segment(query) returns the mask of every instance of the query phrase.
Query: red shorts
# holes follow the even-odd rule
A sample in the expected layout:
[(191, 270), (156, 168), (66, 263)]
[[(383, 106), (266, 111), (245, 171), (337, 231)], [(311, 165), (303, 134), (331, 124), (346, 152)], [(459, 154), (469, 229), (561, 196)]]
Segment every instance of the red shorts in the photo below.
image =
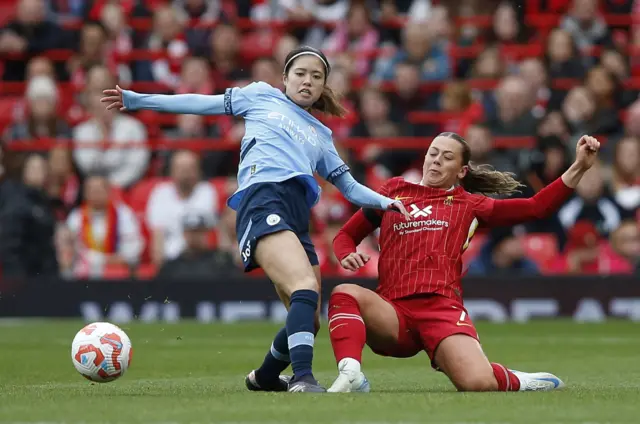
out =
[(479, 340), (475, 327), (463, 305), (456, 300), (438, 295), (422, 295), (414, 297), (392, 300), (384, 299), (394, 307), (399, 321), (399, 331), (398, 340), (394, 345), (370, 347), (374, 353), (384, 356), (404, 358), (414, 356), (423, 350), (428, 354), (434, 368), (437, 369), (433, 361), (435, 352), (441, 341), (454, 334), (464, 334)]

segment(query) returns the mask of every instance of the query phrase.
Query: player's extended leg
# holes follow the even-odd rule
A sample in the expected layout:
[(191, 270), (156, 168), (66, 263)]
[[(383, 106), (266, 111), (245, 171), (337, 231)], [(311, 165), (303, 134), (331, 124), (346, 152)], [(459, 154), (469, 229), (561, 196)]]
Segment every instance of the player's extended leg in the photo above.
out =
[(371, 389), (368, 382), (361, 370), (361, 361), (362, 353), (365, 343), (369, 344), (375, 350), (375, 346), (389, 346), (397, 343), (400, 325), (397, 314), (393, 306), (373, 291), (353, 284), (341, 284), (332, 291), (329, 303), (329, 333), (335, 357), (338, 364), (339, 376), (327, 392), (367, 392)]
[[(286, 325), (276, 335), (269, 350), (265, 356), (263, 363), (258, 369), (253, 371), (246, 377), (245, 382), (248, 389), (252, 391), (287, 391), (290, 377), (282, 375), (280, 375), (290, 364), (288, 341)], [(276, 286), (276, 291), (288, 311), (290, 308), (290, 298)], [(316, 311), (314, 336), (316, 336), (320, 328), (319, 314), (321, 306), (320, 295)], [(318, 294), (320, 293), (321, 281), (320, 267), (316, 264), (313, 268), (317, 283)]]
[(313, 377), (312, 366), (315, 327), (314, 322), (319, 300), (317, 281), (307, 255), (297, 236), (291, 231), (280, 231), (262, 237), (256, 247), (255, 254), (256, 261), (276, 286), (279, 292), (290, 299), (290, 307), (286, 322), (287, 343), (294, 376), (289, 385), (289, 391), (324, 391)]
[(490, 363), (483, 352), (479, 342), (471, 336), (464, 334), (454, 334), (442, 340), (435, 351), (434, 362), (449, 378), (459, 391), (517, 391), (550, 390), (564, 386), (563, 382), (553, 374), (545, 373), (524, 373), (510, 370), (502, 365), (495, 363)]

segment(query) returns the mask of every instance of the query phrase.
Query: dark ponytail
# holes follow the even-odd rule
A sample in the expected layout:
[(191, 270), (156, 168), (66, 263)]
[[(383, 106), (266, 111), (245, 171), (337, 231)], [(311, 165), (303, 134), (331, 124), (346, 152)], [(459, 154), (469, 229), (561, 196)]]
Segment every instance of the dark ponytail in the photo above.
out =
[(511, 195), (520, 192), (519, 188), (524, 187), (524, 185), (517, 181), (514, 174), (510, 172), (503, 172), (495, 170), (492, 166), (485, 164), (476, 164), (470, 161), (471, 151), (469, 146), (465, 139), (456, 133), (449, 132), (445, 132), (438, 135), (439, 136), (451, 138), (461, 143), (463, 147), (463, 164), (468, 167), (467, 173), (460, 182), (461, 186), (468, 192), (486, 195)]
[(331, 69), (327, 58), (320, 50), (307, 46), (302, 46), (291, 50), (285, 59), (284, 75), (286, 75), (293, 64), (296, 58), (306, 54), (313, 55), (317, 57), (322, 61), (325, 68), (325, 83), (323, 91), (320, 97), (311, 107), (311, 109), (335, 116), (342, 117), (346, 115), (347, 111), (340, 102), (340, 99), (326, 83)]

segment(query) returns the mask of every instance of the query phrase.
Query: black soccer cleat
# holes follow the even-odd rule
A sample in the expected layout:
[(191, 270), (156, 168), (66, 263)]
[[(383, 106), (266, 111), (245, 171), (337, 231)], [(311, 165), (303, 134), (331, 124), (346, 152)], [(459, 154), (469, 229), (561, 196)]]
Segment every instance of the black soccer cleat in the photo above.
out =
[(306, 374), (296, 381), (295, 376), (289, 383), (288, 388), (288, 392), (304, 392), (319, 393), (326, 392), (326, 389), (320, 385), (316, 379), (310, 374)]
[(246, 386), (248, 390), (253, 391), (281, 392), (288, 391), (288, 387), (291, 377), (283, 375), (279, 376), (277, 380), (270, 384), (258, 384), (256, 377), (256, 372), (257, 371), (253, 370), (246, 376), (245, 381)]

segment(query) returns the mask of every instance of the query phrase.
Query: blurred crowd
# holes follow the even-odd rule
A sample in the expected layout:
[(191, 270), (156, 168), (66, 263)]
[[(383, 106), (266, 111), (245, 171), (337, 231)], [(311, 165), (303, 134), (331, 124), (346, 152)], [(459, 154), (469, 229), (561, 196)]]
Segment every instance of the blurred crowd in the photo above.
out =
[[(392, 175), (418, 181), (428, 139), (445, 130), (462, 134), (471, 145), (473, 161), (514, 173), (527, 185), (521, 196), (530, 196), (561, 175), (574, 158), (576, 141), (584, 133), (597, 136), (604, 145), (600, 161), (585, 177), (572, 197), (552, 219), (478, 233), (464, 257), (469, 275), (566, 274), (640, 274), (640, 83), (640, 28), (631, 23), (640, 13), (640, 0), (173, 0), (14, 0), (0, 4), (0, 70), (3, 80), (0, 92), (1, 163), (0, 168), (0, 276), (19, 277), (60, 275), (70, 278), (180, 277), (205, 279), (221, 273), (240, 273), (233, 212), (224, 203), (234, 188), (244, 121), (235, 117), (167, 116), (152, 112), (126, 113), (105, 110), (99, 101), (103, 90), (116, 84), (145, 92), (219, 94), (226, 88), (260, 80), (282, 89), (283, 59), (300, 42), (323, 49), (333, 64), (329, 85), (342, 95), (350, 114), (343, 120), (321, 118), (333, 131), (338, 148), (359, 181), (375, 188)], [(312, 228), (324, 275), (353, 275), (340, 268), (331, 251), (331, 239), (354, 210), (334, 188), (325, 184), (321, 202), (314, 209)], [(376, 276), (376, 235), (362, 245), (374, 259), (359, 275)], [(199, 148), (185, 148), (191, 140)]]

